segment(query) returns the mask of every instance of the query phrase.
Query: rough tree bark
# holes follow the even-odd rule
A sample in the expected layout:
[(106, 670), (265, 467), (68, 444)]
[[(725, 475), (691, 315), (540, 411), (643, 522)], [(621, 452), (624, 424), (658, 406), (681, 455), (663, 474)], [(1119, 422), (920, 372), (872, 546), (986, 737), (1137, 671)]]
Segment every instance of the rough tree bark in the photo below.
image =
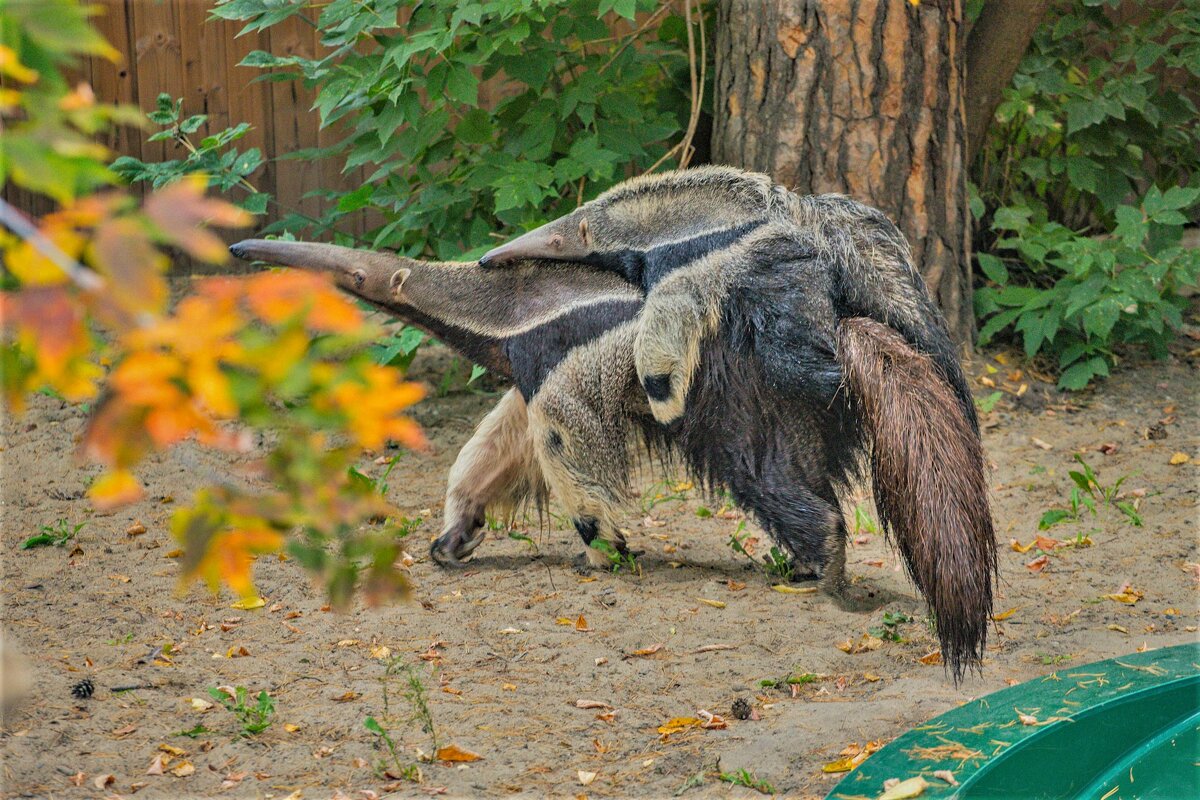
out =
[(913, 248), (915, 262), (943, 310), (958, 342), (969, 342), (974, 328), (971, 304), (970, 229), (966, 197), (966, 149), (961, 0), (823, 0), (720, 0), (717, 20), (713, 160), (764, 172), (801, 193), (841, 192), (881, 208), (900, 226)]
[(1049, 6), (1049, 0), (988, 0), (972, 27), (967, 41), (965, 103), (967, 127), (968, 164), (973, 162), (999, 103), (1004, 89), (1010, 85), (1016, 70)]

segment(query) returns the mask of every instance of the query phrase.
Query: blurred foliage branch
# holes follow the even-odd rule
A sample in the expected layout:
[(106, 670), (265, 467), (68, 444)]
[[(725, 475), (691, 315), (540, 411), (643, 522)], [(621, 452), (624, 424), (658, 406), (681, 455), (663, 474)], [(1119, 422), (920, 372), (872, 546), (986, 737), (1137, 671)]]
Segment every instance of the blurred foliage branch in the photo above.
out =
[(253, 217), (243, 209), (205, 195), (209, 177), (199, 173), (165, 185), (141, 203), (116, 187), (121, 179), (105, 165), (110, 154), (91, 137), (115, 124), (140, 120), (139, 111), (99, 104), (87, 84), (70, 87), (63, 73), (82, 55), (119, 58), (88, 22), (91, 9), (70, 0), (11, 0), (0, 9), (0, 180), (53, 199), (58, 208), (36, 221), (0, 200), (0, 250), (5, 268), (0, 295), (0, 375), (6, 402), (19, 412), (30, 392), (43, 389), (71, 401), (96, 400), (80, 449), (81, 456), (106, 467), (87, 492), (97, 509), (138, 500), (145, 491), (133, 471), (146, 456), (191, 439), (210, 447), (248, 454), (255, 439), (266, 441), (256, 471), (270, 488), (251, 491), (241, 482), (209, 487), (174, 514), (173, 531), (184, 545), (183, 579), (227, 584), (242, 596), (243, 608), (260, 602), (250, 577), (254, 558), (285, 549), (321, 578), (334, 601), (344, 605), (360, 580), (372, 600), (404, 589), (403, 572), (394, 566), (407, 525), (372, 526), (370, 521), (395, 513), (378, 493), (351, 479), (347, 467), (365, 448), (379, 450), (392, 440), (417, 448), (424, 440), (403, 411), (420, 398), (421, 389), (371, 361), (363, 346), (377, 333), (329, 282), (306, 273), (267, 272), (241, 280), (215, 277), (198, 283), (194, 292), (169, 309), (165, 248), (175, 248), (201, 261), (219, 263), (228, 258), (224, 243), (204, 226), (245, 226)]

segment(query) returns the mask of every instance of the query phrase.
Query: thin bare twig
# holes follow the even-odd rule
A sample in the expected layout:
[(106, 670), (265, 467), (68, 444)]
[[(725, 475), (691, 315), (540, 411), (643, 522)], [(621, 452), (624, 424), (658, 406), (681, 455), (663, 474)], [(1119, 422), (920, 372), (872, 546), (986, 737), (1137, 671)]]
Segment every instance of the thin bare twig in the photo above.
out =
[(672, 2), (664, 2), (662, 6), (656, 11), (637, 29), (630, 35), (627, 39), (599, 69), (596, 74), (603, 74), (628, 47), (648, 28), (671, 7)]
[(653, 172), (664, 163), (677, 154), (679, 155), (679, 168), (683, 169), (687, 167), (695, 151), (692, 145), (702, 108), (706, 75), (706, 44), (704, 31), (703, 12), (699, 12), (699, 44), (700, 48), (699, 65), (697, 70), (697, 58), (692, 18), (692, 0), (683, 0), (688, 37), (688, 52), (691, 93), (688, 124), (683, 139), (670, 149), (642, 174), (648, 174)]
[(52, 262), (79, 288), (88, 292), (99, 292), (104, 286), (103, 278), (66, 254), (19, 211), (0, 197), (0, 223), (26, 241), (40, 253)]
[(699, 21), (700, 57), (699, 77), (697, 79), (696, 58), (692, 26), (692, 0), (684, 0), (685, 18), (688, 34), (689, 68), (692, 90), (691, 106), (688, 126), (682, 143), (683, 145), (680, 155), (680, 169), (687, 167), (694, 153), (692, 144), (702, 109), (706, 71), (706, 57), (703, 12), (699, 11)]

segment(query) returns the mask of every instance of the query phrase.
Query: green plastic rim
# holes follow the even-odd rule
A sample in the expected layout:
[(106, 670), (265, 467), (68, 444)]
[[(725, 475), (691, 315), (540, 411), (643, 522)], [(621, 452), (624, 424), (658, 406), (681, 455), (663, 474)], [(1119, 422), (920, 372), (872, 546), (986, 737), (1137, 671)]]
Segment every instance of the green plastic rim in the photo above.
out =
[[(991, 694), (953, 710), (907, 732), (868, 759), (833, 788), (826, 800), (874, 800), (884, 793), (884, 780), (922, 778), (928, 783), (919, 798), (1082, 798), (1105, 800), (1200, 798), (1200, 642), (1090, 663), (1054, 673)], [(933, 774), (948, 770), (960, 784), (956, 787)]]

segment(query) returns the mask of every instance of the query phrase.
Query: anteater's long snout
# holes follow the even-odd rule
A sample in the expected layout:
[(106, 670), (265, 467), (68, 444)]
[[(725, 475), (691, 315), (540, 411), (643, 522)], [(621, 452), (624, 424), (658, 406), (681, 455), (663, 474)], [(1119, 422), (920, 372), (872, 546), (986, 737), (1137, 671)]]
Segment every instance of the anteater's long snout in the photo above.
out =
[(339, 286), (363, 298), (387, 304), (394, 299), (393, 276), (404, 269), (404, 261), (394, 255), (354, 249), (330, 244), (258, 239), (249, 239), (230, 246), (230, 252), (240, 259), (333, 274)]

